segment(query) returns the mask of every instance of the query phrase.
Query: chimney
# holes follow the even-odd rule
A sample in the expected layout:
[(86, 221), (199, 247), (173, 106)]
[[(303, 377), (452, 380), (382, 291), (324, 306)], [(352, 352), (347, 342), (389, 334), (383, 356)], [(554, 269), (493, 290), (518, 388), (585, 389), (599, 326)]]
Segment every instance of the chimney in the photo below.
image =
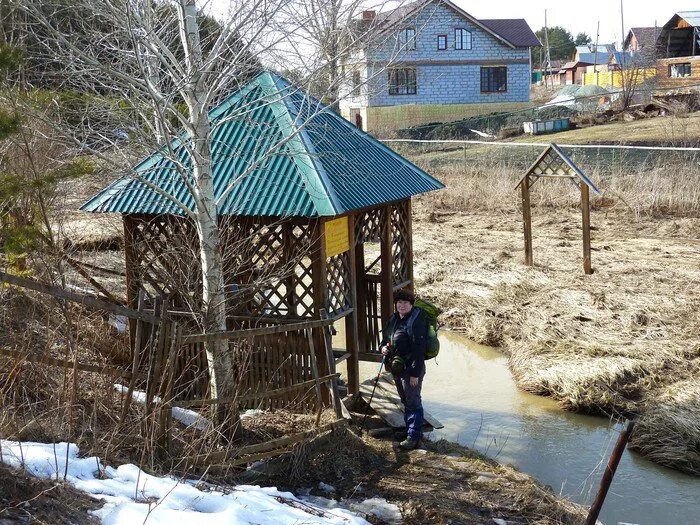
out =
[(362, 12), (362, 20), (365, 21), (370, 22), (374, 20), (376, 16), (376, 11), (372, 10), (366, 10)]

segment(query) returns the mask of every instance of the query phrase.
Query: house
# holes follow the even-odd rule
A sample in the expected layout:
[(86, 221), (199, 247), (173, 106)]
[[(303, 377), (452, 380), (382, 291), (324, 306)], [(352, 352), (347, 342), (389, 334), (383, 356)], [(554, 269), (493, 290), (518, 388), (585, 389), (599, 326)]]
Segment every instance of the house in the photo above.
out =
[(508, 111), (525, 107), (530, 100), (531, 66), (530, 48), (542, 45), (524, 19), (500, 19), (478, 20), (449, 0), (420, 0), (385, 13), (364, 12), (358, 24), (353, 50), (342, 62), (348, 82), (340, 89), (340, 113), (365, 130), (388, 129), (442, 120), (452, 120), (497, 111)]
[(597, 45), (592, 44), (576, 46), (572, 60), (563, 65), (560, 71), (561, 83), (566, 85), (579, 84), (584, 84), (586, 73), (592, 73), (592, 69), (599, 71), (602, 66), (607, 72), (607, 67), (611, 55), (615, 53), (616, 49), (614, 44)]
[(656, 44), (657, 51), (659, 58), (656, 63), (659, 87), (685, 87), (700, 83), (700, 11), (677, 12), (661, 29)]
[(633, 57), (641, 57), (643, 62), (656, 60), (656, 54), (657, 42), (660, 31), (659, 27), (640, 27), (630, 29), (623, 44), (623, 50), (630, 53)]

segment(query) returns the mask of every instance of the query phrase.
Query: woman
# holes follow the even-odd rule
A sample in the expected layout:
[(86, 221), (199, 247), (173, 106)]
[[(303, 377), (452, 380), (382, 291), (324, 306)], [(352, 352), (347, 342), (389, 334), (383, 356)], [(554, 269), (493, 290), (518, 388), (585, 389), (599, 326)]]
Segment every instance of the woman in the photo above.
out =
[(399, 447), (405, 450), (415, 449), (419, 444), (422, 436), (423, 414), (421, 395), (422, 384), (425, 373), (425, 354), (427, 342), (428, 328), (423, 311), (419, 308), (414, 308), (415, 296), (407, 291), (400, 290), (394, 296), (395, 311), (384, 330), (380, 349), (394, 377), (398, 393), (404, 406), (404, 417), (407, 433), (406, 439), (400, 443)]

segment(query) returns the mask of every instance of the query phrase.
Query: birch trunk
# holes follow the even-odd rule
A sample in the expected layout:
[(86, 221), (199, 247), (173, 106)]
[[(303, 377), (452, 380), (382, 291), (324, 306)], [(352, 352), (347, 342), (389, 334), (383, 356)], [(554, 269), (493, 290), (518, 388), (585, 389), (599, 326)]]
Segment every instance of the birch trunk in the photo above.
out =
[[(192, 163), (196, 209), (196, 223), (200, 246), (200, 260), (202, 272), (202, 294), (205, 332), (226, 331), (226, 314), (223, 271), (217, 210), (212, 173), (212, 159), (210, 143), (211, 126), (206, 101), (206, 85), (201, 74), (203, 70), (202, 53), (196, 17), (195, 0), (181, 0), (180, 22), (189, 76), (186, 101), (192, 126), (192, 143), (190, 152)], [(232, 399), (236, 397), (236, 387), (232, 354), (226, 341), (217, 341), (206, 346), (211, 395), (217, 398)], [(225, 439), (233, 439), (241, 427), (236, 403), (227, 405), (219, 405), (217, 412), (218, 428)]]

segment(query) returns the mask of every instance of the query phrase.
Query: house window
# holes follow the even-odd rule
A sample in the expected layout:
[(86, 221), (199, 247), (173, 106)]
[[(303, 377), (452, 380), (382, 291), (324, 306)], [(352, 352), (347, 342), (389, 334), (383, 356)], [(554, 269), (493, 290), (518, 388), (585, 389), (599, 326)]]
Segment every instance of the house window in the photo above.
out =
[(481, 92), (484, 93), (507, 92), (507, 67), (501, 66), (496, 67), (481, 67)]
[(362, 83), (361, 78), (361, 74), (359, 70), (352, 70), (352, 83), (351, 96), (358, 96), (362, 93), (360, 92)]
[(399, 44), (402, 49), (411, 50), (416, 50), (416, 32), (415, 28), (404, 28), (399, 34)]
[(438, 35), (437, 38), (437, 47), (438, 51), (447, 50), (447, 35)]
[(460, 28), (456, 28), (455, 31), (455, 50), (472, 50), (472, 34), (468, 30)]
[(669, 77), (674, 78), (684, 78), (691, 77), (691, 63), (679, 63), (677, 64), (669, 64)]
[(389, 95), (414, 95), (417, 93), (416, 70), (412, 68), (404, 68), (400, 69), (390, 69), (388, 74), (389, 78)]

